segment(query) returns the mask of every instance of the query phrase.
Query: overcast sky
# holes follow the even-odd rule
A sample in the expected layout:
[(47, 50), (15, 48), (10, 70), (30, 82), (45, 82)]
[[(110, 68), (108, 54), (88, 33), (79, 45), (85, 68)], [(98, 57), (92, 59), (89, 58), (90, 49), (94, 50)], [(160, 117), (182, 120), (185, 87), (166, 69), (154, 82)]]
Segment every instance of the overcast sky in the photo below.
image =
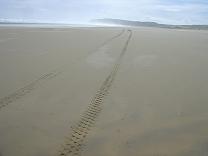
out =
[(54, 22), (77, 23), (83, 23), (87, 22), (92, 19), (105, 18), (115, 18), (132, 20), (147, 21), (152, 21), (161, 23), (174, 24), (208, 24), (208, 0), (0, 0), (0, 19), (22, 20), (30, 22), (34, 21), (45, 22)]

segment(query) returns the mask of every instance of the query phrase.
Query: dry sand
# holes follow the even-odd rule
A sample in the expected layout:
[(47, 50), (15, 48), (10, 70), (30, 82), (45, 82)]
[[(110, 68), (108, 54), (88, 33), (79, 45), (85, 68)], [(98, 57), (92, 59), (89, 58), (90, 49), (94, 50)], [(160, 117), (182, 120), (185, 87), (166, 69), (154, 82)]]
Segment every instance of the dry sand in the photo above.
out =
[(95, 156), (195, 156), (208, 156), (208, 151), (208, 60), (208, 32), (204, 31), (160, 29), (158, 28), (118, 28), (30, 28), (0, 27), (0, 156), (62, 156), (72, 155)]

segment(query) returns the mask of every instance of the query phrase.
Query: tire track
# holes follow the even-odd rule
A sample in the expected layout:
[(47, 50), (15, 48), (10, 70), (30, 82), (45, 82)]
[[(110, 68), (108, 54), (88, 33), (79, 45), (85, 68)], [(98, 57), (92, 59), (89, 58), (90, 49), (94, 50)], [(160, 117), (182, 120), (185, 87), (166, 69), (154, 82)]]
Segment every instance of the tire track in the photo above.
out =
[(114, 36), (104, 41), (99, 47), (99, 48), (97, 48), (98, 50), (101, 46), (102, 47), (109, 43), (115, 39), (121, 36), (125, 31), (125, 29), (122, 29), (121, 32)]
[[(0, 99), (0, 110), (4, 107), (13, 102), (21, 98), (32, 91), (39, 82), (40, 84), (40, 81), (53, 78), (53, 77), (57, 76), (60, 72), (53, 72), (46, 74), (42, 76), (38, 79), (32, 82), (26, 86), (7, 96)], [(119, 37), (123, 34), (125, 30), (123, 29), (122, 28), (121, 32), (120, 32), (116, 35), (104, 41), (97, 49), (98, 49), (104, 46), (115, 39)]]
[(51, 79), (55, 77), (59, 74), (61, 73), (59, 72), (53, 71), (55, 72), (48, 73), (44, 75), (41, 76), (41, 77), (34, 81), (22, 88), (21, 88), (15, 92), (7, 96), (0, 99), (0, 110), (4, 107), (5, 107), (9, 104), (16, 101), (17, 100), (21, 98), (27, 94), (29, 94), (34, 88), (35, 90), (35, 87), (43, 81), (45, 81)]
[(66, 144), (63, 144), (62, 148), (59, 152), (58, 156), (77, 156), (81, 155), (81, 152), (85, 139), (93, 126), (102, 109), (102, 106), (104, 99), (108, 93), (111, 86), (119, 69), (123, 57), (127, 50), (128, 45), (132, 36), (132, 31), (128, 30), (129, 35), (127, 40), (124, 45), (124, 47), (121, 52), (111, 72), (102, 84), (101, 86), (87, 108), (87, 110), (81, 115), (81, 119), (72, 127), (71, 128), (72, 132), (69, 137), (66, 138), (65, 143)]
[(96, 48), (95, 47), (95, 51), (94, 49), (93, 51), (88, 53), (87, 56), (92, 53), (97, 51), (105, 46), (114, 40), (120, 37), (125, 31), (125, 29), (122, 29), (121, 32), (120, 32), (116, 35), (106, 40), (100, 45)]

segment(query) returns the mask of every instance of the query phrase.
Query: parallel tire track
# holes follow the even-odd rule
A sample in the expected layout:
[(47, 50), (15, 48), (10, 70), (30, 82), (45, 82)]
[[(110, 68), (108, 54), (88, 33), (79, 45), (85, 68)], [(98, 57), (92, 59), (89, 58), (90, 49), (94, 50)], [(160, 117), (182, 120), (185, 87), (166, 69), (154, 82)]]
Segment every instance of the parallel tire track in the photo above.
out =
[[(120, 32), (116, 35), (104, 41), (102, 45), (99, 46), (102, 47), (109, 43), (115, 39), (121, 36), (125, 31), (125, 29), (122, 29), (121, 32)], [(98, 49), (99, 49), (99, 48), (98, 47)]]
[(94, 48), (96, 49), (91, 52), (86, 55), (88, 55), (92, 53), (93, 52), (95, 52), (102, 48), (114, 40), (118, 38), (122, 35), (123, 35), (123, 34), (125, 31), (125, 29), (122, 29), (121, 32), (120, 32), (114, 36), (113, 36), (110, 38), (109, 38), (106, 40), (100, 45), (96, 48)]
[[(0, 99), (0, 110), (4, 107), (13, 102), (21, 98), (32, 91), (35, 87), (38, 84), (43, 80), (49, 79), (54, 77), (60, 73), (61, 72), (53, 72), (46, 74), (42, 76), (38, 79), (32, 82), (26, 86), (7, 96)], [(123, 30), (114, 36), (104, 41), (98, 48), (98, 49), (104, 46), (115, 39), (119, 37), (124, 33), (124, 28)]]
[(66, 138), (65, 143), (66, 144), (63, 144), (62, 148), (59, 152), (59, 156), (69, 156), (81, 155), (81, 153), (82, 147), (86, 137), (95, 123), (95, 121), (97, 118), (102, 109), (102, 107), (103, 101), (106, 96), (107, 95), (115, 77), (117, 72), (119, 68), (123, 57), (127, 49), (130, 40), (132, 36), (132, 31), (128, 29), (129, 35), (127, 40), (125, 43), (124, 47), (121, 52), (111, 72), (102, 84), (100, 88), (92, 100), (87, 109), (81, 116), (81, 119), (74, 125), (76, 126), (71, 127), (72, 132), (69, 138)]
[(4, 107), (13, 102), (21, 98), (32, 91), (36, 86), (42, 82), (42, 81), (51, 79), (57, 76), (60, 72), (53, 72), (46, 74), (41, 76), (41, 77), (34, 81), (22, 88), (21, 88), (15, 92), (7, 96), (0, 99), (0, 110)]

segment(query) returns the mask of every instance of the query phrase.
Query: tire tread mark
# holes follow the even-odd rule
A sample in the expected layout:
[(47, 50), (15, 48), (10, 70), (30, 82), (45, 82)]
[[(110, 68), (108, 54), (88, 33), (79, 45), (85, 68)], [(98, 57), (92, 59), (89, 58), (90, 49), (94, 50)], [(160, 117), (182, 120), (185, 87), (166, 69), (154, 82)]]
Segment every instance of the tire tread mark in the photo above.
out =
[(70, 137), (67, 137), (64, 144), (61, 146), (63, 147), (59, 152), (58, 156), (80, 156), (84, 141), (89, 132), (95, 123), (97, 118), (99, 114), (102, 109), (102, 104), (104, 100), (104, 99), (108, 93), (111, 86), (113, 82), (120, 65), (123, 57), (127, 49), (130, 40), (132, 36), (132, 31), (128, 29), (129, 34), (128, 38), (124, 45), (124, 47), (121, 52), (111, 72), (102, 84), (100, 88), (95, 95), (91, 102), (87, 108), (87, 110), (82, 114), (80, 120), (74, 125), (76, 126), (71, 127), (72, 131)]
[[(1, 98), (0, 99), (0, 110), (4, 107), (5, 107), (9, 104), (19, 99), (32, 91), (39, 82), (46, 79), (51, 79), (57, 76), (60, 72), (53, 72), (46, 74), (41, 76), (41, 77), (34, 81), (22, 88), (21, 88), (15, 92), (5, 97)], [(104, 41), (97, 49), (99, 49), (99, 48), (104, 46), (113, 40), (119, 37), (123, 34), (125, 30), (123, 29), (122, 28), (121, 32), (120, 32), (114, 36)]]
[(122, 29), (121, 32), (120, 32), (114, 36), (104, 41), (97, 49), (100, 49), (98, 48), (103, 47), (115, 39), (121, 36), (125, 31), (125, 29)]
[(24, 87), (21, 88), (15, 92), (7, 96), (0, 99), (0, 110), (4, 107), (5, 107), (9, 104), (21, 98), (27, 94), (29, 94), (34, 88), (35, 90), (36, 85), (37, 85), (42, 81), (51, 79), (57, 76), (60, 72), (51, 72), (43, 75), (39, 78), (29, 84)]

